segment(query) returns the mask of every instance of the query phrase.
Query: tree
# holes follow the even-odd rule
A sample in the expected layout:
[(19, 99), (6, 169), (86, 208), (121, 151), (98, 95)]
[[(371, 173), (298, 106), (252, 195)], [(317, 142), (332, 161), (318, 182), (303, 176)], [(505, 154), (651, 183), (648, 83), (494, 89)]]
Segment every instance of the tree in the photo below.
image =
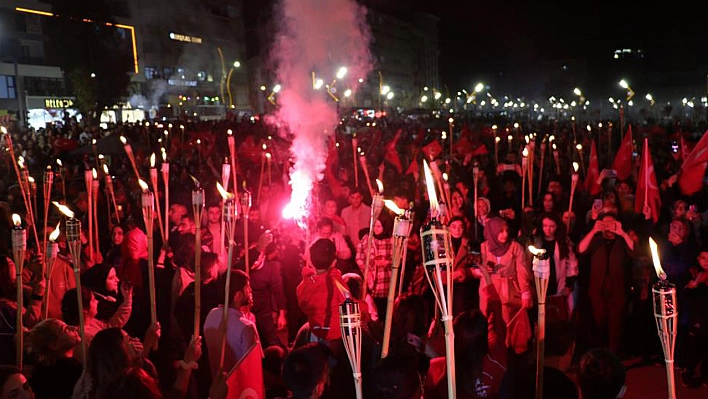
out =
[(127, 91), (133, 66), (131, 34), (127, 29), (116, 27), (110, 4), (102, 0), (77, 0), (73, 1), (53, 1), (52, 10), (59, 17), (47, 19), (45, 27), (49, 38), (45, 53), (48, 62), (59, 66), (67, 72), (69, 84), (75, 95), (80, 110), (89, 123), (98, 120), (101, 110), (124, 101)]

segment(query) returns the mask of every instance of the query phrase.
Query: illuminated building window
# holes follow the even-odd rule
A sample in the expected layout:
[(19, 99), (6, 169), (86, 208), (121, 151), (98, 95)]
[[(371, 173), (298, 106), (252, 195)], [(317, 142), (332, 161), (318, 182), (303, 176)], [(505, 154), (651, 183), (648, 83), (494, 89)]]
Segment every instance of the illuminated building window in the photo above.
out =
[(199, 81), (205, 81), (207, 77), (206, 71), (200, 71), (197, 73), (197, 77)]
[(16, 99), (15, 80), (14, 76), (10, 76), (0, 75), (0, 98), (5, 99)]
[(144, 71), (146, 79), (150, 80), (155, 78), (157, 74), (157, 72), (156, 68), (150, 67), (145, 67)]

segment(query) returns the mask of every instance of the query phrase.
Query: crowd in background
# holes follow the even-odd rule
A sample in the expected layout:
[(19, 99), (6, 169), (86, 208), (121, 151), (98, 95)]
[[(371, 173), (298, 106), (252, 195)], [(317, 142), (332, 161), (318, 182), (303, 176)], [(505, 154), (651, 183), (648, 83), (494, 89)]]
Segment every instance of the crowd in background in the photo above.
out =
[[(36, 131), (8, 126), (15, 152), (36, 182), (33, 227), (8, 151), (0, 159), (0, 364), (15, 364), (16, 284), (24, 284), (25, 369), (0, 368), (0, 398), (19, 397), (33, 389), (36, 398), (224, 397), (241, 388), (226, 384), (231, 368), (254, 355), (260, 368), (250, 369), (252, 382), (264, 388), (264, 397), (354, 398), (352, 372), (342, 343), (337, 308), (347, 294), (360, 299), (363, 319), (362, 369), (366, 398), (447, 398), (444, 333), (423, 268), (419, 230), (432, 218), (422, 165), (424, 159), (441, 172), (438, 196), (446, 203), (446, 211), (435, 216), (449, 229), (452, 245), (457, 396), (463, 398), (529, 398), (534, 396), (536, 293), (528, 244), (545, 249), (550, 256), (544, 389), (548, 398), (614, 398), (625, 391), (622, 359), (664, 364), (654, 321), (651, 287), (657, 281), (647, 239), (655, 238), (668, 280), (676, 285), (679, 314), (676, 354), (680, 382), (695, 389), (708, 382), (708, 244), (706, 191), (702, 182), (699, 191), (686, 194), (677, 182), (683, 161), (707, 127), (672, 121), (661, 123), (611, 121), (582, 126), (574, 120), (528, 121), (489, 120), (447, 121), (386, 117), (367, 120), (345, 119), (328, 142), (321, 181), (312, 189), (305, 224), (283, 218), (282, 211), (290, 199), (291, 140), (298, 132), (285, 132), (255, 116), (219, 121), (173, 121), (130, 123), (88, 128), (71, 121)], [(96, 168), (101, 186), (95, 203), (98, 241), (91, 246), (84, 235), (81, 256), (81, 297), (77, 292), (63, 216), (51, 205), (44, 227), (42, 178), (49, 165), (55, 173), (51, 200), (67, 205), (81, 222), (85, 236), (91, 216), (83, 172)], [(147, 237), (141, 205), (141, 188), (118, 136), (131, 145), (140, 177), (147, 182), (153, 153), (160, 171), (162, 147), (170, 165), (168, 210), (161, 176), (156, 202), (168, 227), (164, 234), (156, 220), (153, 230), (157, 322), (151, 322)], [(383, 196), (415, 215), (393, 311), (389, 356), (379, 361), (393, 260), (392, 236), (395, 214), (386, 208), (372, 224), (371, 207), (379, 178)], [(232, 258), (222, 225), (222, 202), (217, 187), (224, 163), (235, 166), (239, 193), (248, 190), (253, 199), (247, 214), (239, 207)], [(639, 190), (644, 137), (651, 151), (661, 206), (653, 209)], [(29, 247), (23, 273), (17, 281), (10, 237), (13, 213), (20, 214)], [(48, 285), (41, 276), (45, 256), (40, 243), (60, 223), (59, 250)], [(634, 139), (627, 176), (617, 176), (616, 158), (630, 125)], [(206, 203), (200, 227), (195, 225), (191, 190), (202, 186)], [(528, 142), (536, 143), (530, 173), (523, 178), (523, 150)], [(79, 296), (83, 303), (85, 355), (79, 332)], [(195, 292), (200, 291), (200, 324), (195, 326)], [(574, 161), (580, 164), (577, 188), (571, 193)], [(112, 177), (114, 201), (106, 186), (103, 163)], [(200, 253), (200, 287), (195, 287), (195, 256)], [(231, 163), (228, 142), (231, 132), (238, 156)], [(229, 303), (227, 323), (221, 321), (225, 298)], [(225, 345), (220, 342), (224, 324), (228, 325)]]

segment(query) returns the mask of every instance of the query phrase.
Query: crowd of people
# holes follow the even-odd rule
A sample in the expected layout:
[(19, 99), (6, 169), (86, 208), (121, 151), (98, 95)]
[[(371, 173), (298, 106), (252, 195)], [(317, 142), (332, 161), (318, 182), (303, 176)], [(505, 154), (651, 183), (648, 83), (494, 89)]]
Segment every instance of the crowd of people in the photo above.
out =
[[(633, 358), (664, 365), (664, 357), (654, 322), (651, 289), (657, 280), (647, 239), (656, 239), (667, 280), (676, 286), (679, 317), (675, 359), (681, 384), (698, 389), (708, 384), (708, 205), (703, 181), (698, 192), (685, 193), (677, 182), (683, 160), (706, 127), (678, 123), (608, 123), (576, 128), (576, 121), (459, 121), (456, 125), (392, 117), (343, 123), (329, 141), (329, 152), (322, 155), (322, 178), (311, 191), (305, 220), (288, 220), (281, 215), (290, 198), (289, 180), (293, 165), (288, 145), (297, 132), (284, 132), (256, 117), (209, 122), (184, 121), (140, 122), (88, 128), (74, 121), (37, 130), (7, 126), (16, 159), (4, 150), (0, 156), (0, 394), (1, 398), (215, 398), (234, 397), (293, 398), (355, 398), (355, 385), (341, 333), (338, 309), (346, 297), (359, 299), (362, 316), (361, 369), (365, 398), (448, 398), (445, 334), (425, 272), (420, 229), (435, 216), (449, 232), (451, 246), (456, 393), (459, 398), (532, 398), (535, 393), (537, 299), (529, 244), (549, 253), (550, 273), (546, 302), (544, 398), (620, 398), (626, 390), (624, 361)], [(401, 274), (392, 273), (394, 211), (384, 208), (372, 222), (372, 199), (377, 192), (375, 178), (382, 182), (381, 195), (413, 215), (413, 230), (407, 240)], [(153, 231), (147, 232), (141, 202), (142, 188), (119, 137), (130, 143), (138, 175), (147, 182), (155, 162), (170, 162), (168, 183), (159, 178)], [(661, 207), (651, 207), (639, 191), (644, 137), (651, 150)], [(67, 206), (83, 224), (79, 260), (67, 243), (65, 216), (53, 205), (43, 212), (48, 199)], [(222, 164), (235, 168), (225, 187), (236, 194), (237, 218), (232, 232), (223, 223), (223, 202), (216, 183), (224, 183)], [(27, 234), (27, 249), (21, 271), (12, 251), (12, 216), (17, 213)], [(431, 210), (422, 161), (432, 164), (444, 208)], [(390, 285), (396, 285), (388, 355), (381, 359)], [(619, 144), (631, 125), (635, 138), (630, 159), (618, 160)], [(17, 160), (37, 182), (25, 195), (14, 169)], [(85, 185), (84, 172), (95, 168), (101, 185), (96, 198)], [(58, 227), (58, 255), (50, 260), (42, 243)], [(192, 191), (199, 186), (204, 190), (205, 208), (193, 207)], [(46, 199), (43, 174), (50, 168), (55, 175)], [(529, 142), (536, 144), (531, 164), (523, 150)], [(237, 157), (231, 160), (227, 138), (234, 137)], [(628, 173), (617, 173), (618, 162), (629, 162)], [(23, 367), (18, 369), (16, 348), (22, 351)]]

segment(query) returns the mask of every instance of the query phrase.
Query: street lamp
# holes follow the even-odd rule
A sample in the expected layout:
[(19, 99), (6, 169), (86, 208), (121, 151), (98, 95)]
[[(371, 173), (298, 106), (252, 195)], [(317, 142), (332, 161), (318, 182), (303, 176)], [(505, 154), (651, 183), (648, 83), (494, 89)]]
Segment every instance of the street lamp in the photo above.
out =
[(635, 93), (629, 85), (625, 79), (621, 79), (623, 80), (620, 80), (619, 85), (627, 91), (627, 96), (626, 100), (629, 101), (634, 97)]
[(339, 80), (343, 79), (347, 72), (348, 71), (346, 67), (342, 66), (343, 67), (340, 67), (336, 75), (337, 79)]

